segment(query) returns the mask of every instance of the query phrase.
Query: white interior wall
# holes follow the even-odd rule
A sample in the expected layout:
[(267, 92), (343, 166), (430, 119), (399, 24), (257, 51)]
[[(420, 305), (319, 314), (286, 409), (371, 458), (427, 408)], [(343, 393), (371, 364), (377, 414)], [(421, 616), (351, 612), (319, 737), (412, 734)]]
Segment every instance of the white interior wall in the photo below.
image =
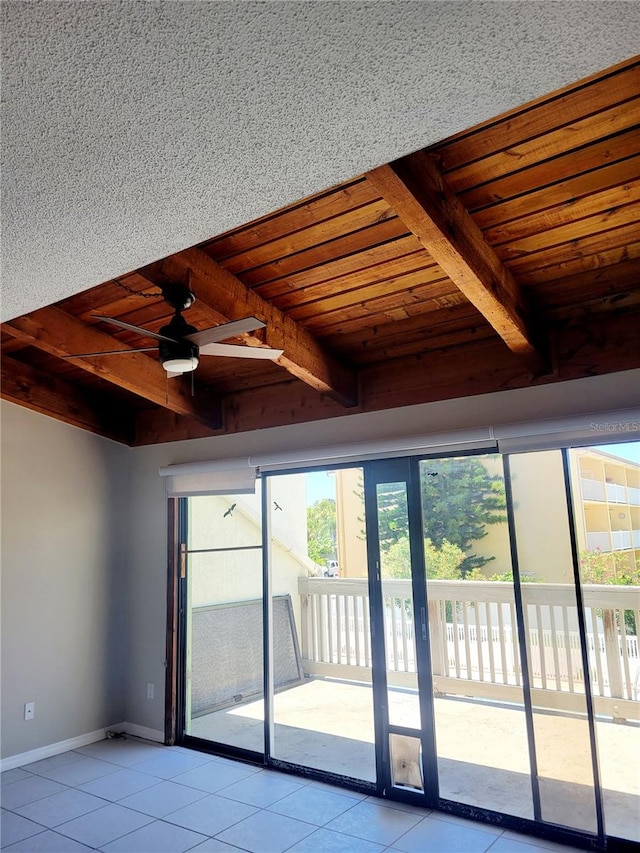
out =
[[(123, 721), (126, 704), (125, 692), (127, 660), (126, 638), (128, 511), (129, 501), (128, 448), (9, 403), (1, 402), (2, 430), (2, 646), (2, 757), (7, 757), (80, 736)], [(24, 702), (35, 702), (35, 718), (29, 722), (23, 720)], [(166, 535), (160, 523), (157, 535)]]
[[(146, 699), (146, 683), (162, 684), (164, 679), (166, 564), (166, 501), (164, 483), (158, 472), (160, 467), (184, 462), (243, 457), (248, 455), (327, 446), (327, 422), (321, 421), (220, 437), (172, 443), (136, 449), (132, 457), (132, 537), (130, 583), (128, 587), (131, 603), (130, 647), (127, 664), (128, 686), (127, 720), (157, 730), (163, 730), (163, 697), (157, 688), (155, 701)], [(499, 424), (583, 415), (587, 426), (592, 413), (628, 409), (640, 405), (640, 370), (528, 389), (522, 389), (362, 415), (345, 416), (331, 421), (330, 435), (334, 444), (393, 438)], [(603, 440), (602, 434), (595, 432), (597, 442)]]
[[(167, 545), (167, 516), (164, 483), (157, 470), (167, 464), (327, 446), (327, 424), (322, 422), (156, 446), (132, 450), (3, 401), (2, 406), (2, 755), (12, 755), (75, 737), (124, 720), (159, 732), (163, 731)], [(349, 416), (331, 421), (331, 437), (336, 444), (407, 436), (488, 425), (584, 414), (586, 425), (592, 413), (627, 409), (640, 404), (640, 370), (625, 373), (364, 415)], [(30, 722), (22, 721), (23, 703), (36, 701), (36, 718)], [(147, 683), (156, 684), (155, 699), (147, 699)]]

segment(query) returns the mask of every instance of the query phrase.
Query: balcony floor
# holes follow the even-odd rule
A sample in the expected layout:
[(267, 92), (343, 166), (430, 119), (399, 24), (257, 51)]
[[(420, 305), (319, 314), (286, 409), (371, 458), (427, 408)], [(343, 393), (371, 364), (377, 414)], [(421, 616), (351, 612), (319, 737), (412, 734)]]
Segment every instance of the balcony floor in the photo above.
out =
[[(530, 776), (524, 711), (514, 706), (443, 696), (434, 700), (440, 793), (444, 798), (532, 819)], [(275, 718), (274, 757), (308, 767), (369, 781), (375, 779), (374, 734), (371, 685), (317, 678), (278, 693), (274, 698)], [(591, 776), (586, 721), (567, 715), (540, 713), (534, 719), (543, 816), (548, 821), (595, 831), (592, 789), (583, 783)], [(615, 723), (601, 721), (597, 726), (607, 834), (640, 840), (640, 772), (640, 725)], [(189, 734), (256, 751), (263, 752), (263, 702), (254, 701), (194, 718)], [(415, 693), (393, 689), (388, 696), (392, 723), (414, 727), (418, 720)]]

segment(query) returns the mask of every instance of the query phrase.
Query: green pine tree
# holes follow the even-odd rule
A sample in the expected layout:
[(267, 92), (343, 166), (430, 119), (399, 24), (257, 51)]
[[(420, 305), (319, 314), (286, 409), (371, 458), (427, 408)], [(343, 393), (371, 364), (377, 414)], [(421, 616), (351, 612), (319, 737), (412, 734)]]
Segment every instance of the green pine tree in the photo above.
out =
[(502, 475), (491, 475), (480, 458), (471, 456), (421, 461), (421, 477), (424, 532), (438, 551), (445, 541), (458, 547), (467, 554), (459, 568), (463, 577), (475, 569), (479, 569), (493, 558), (483, 557), (468, 553), (473, 543), (487, 535), (487, 526), (505, 521), (506, 500)]

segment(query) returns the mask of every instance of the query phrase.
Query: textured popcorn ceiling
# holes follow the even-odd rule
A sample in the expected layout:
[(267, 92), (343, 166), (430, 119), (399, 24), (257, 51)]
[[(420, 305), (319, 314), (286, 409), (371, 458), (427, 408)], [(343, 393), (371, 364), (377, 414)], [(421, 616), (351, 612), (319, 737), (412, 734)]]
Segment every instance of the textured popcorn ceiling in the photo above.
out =
[(407, 2), (393, 3), (267, 2), (10, 2), (3, 2), (3, 207), (2, 212), (3, 320), (16, 316), (195, 243), (611, 65), (634, 54), (640, 41), (640, 4), (613, 2)]

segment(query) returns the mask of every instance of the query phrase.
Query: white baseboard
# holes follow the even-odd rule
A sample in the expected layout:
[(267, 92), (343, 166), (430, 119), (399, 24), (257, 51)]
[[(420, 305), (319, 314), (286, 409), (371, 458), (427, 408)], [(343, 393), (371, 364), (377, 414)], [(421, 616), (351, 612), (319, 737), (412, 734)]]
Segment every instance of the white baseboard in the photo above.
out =
[(19, 754), (6, 757), (0, 761), (0, 770), (5, 771), (28, 764), (71, 750), (97, 742), (105, 738), (105, 729), (101, 729), (59, 742), (54, 743), (32, 750)]
[(72, 738), (22, 753), (10, 756), (0, 760), (0, 773), (19, 767), (103, 740), (106, 736), (107, 731), (124, 732), (132, 736), (161, 743), (164, 743), (164, 735), (162, 731), (126, 722), (110, 726)]

